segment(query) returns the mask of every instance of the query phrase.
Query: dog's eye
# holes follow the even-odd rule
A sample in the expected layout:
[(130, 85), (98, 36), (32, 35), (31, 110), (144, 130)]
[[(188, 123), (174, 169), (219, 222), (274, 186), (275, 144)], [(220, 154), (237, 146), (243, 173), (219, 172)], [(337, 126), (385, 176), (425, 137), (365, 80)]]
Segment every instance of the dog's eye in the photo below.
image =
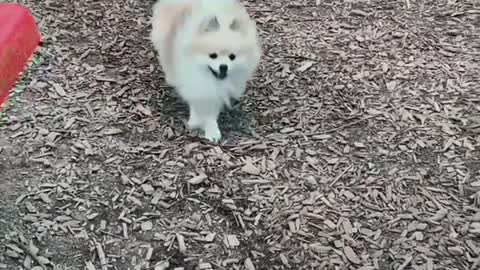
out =
[(231, 54), (230, 53), (229, 58), (231, 61), (235, 60), (236, 57), (235, 54)]
[(209, 57), (212, 59), (216, 59), (218, 57), (217, 53), (212, 53), (208, 55), (210, 56)]

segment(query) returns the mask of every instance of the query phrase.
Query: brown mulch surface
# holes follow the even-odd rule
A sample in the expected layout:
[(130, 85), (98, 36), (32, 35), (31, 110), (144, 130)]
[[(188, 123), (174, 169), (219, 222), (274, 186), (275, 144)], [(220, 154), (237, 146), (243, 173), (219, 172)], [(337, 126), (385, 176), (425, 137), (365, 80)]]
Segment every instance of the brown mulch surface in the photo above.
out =
[(220, 116), (224, 138), (220, 146), (210, 144), (182, 126), (188, 111), (164, 82), (148, 38), (151, 1), (123, 0), (83, 0), (45, 1), (25, 0), (39, 21), (45, 40), (41, 53), (44, 60), (28, 78), (28, 88), (0, 119), (0, 269), (50, 269), (54, 264), (57, 269), (323, 269), (388, 270), (479, 269), (480, 259), (480, 3), (476, 0), (398, 0), (250, 1), (246, 4), (259, 26), (266, 54), (239, 107)]

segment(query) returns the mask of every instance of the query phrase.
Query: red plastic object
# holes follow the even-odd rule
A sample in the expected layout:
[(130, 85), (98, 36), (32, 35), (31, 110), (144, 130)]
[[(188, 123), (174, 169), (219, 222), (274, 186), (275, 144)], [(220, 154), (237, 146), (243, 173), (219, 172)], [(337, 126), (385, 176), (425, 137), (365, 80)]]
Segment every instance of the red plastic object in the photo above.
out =
[(30, 57), (32, 57), (41, 41), (41, 36), (34, 18), (28, 9), (18, 4), (0, 4), (0, 109), (6, 100), (18, 77), (26, 67)]

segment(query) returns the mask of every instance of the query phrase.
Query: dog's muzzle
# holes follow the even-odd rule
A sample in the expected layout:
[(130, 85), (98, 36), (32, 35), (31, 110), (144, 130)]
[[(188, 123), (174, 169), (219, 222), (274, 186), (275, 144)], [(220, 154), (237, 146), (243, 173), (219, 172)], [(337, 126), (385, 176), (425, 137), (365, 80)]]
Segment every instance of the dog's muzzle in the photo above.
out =
[(219, 66), (219, 70), (218, 72), (214, 70), (214, 69), (209, 66), (209, 69), (212, 73), (217, 79), (222, 80), (226, 78), (227, 77), (228, 67), (227, 65), (221, 65)]

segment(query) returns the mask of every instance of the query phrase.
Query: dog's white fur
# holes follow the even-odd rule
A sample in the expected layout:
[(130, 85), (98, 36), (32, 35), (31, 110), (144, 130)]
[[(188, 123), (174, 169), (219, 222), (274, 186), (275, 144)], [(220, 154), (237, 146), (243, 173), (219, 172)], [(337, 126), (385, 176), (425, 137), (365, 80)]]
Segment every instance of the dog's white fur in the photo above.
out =
[[(259, 63), (261, 55), (261, 51), (255, 23), (248, 14), (245, 8), (236, 0), (160, 0), (153, 6), (151, 41), (158, 54), (159, 61), (165, 74), (167, 83), (173, 86), (189, 106), (190, 114), (187, 125), (193, 129), (199, 128), (203, 129), (206, 139), (217, 143), (222, 137), (217, 122), (218, 116), (224, 106), (230, 106), (230, 99), (238, 99), (244, 94), (247, 81), (251, 78)], [(223, 75), (220, 69), (221, 65), (228, 70)], [(219, 80), (222, 75), (227, 76)]]

